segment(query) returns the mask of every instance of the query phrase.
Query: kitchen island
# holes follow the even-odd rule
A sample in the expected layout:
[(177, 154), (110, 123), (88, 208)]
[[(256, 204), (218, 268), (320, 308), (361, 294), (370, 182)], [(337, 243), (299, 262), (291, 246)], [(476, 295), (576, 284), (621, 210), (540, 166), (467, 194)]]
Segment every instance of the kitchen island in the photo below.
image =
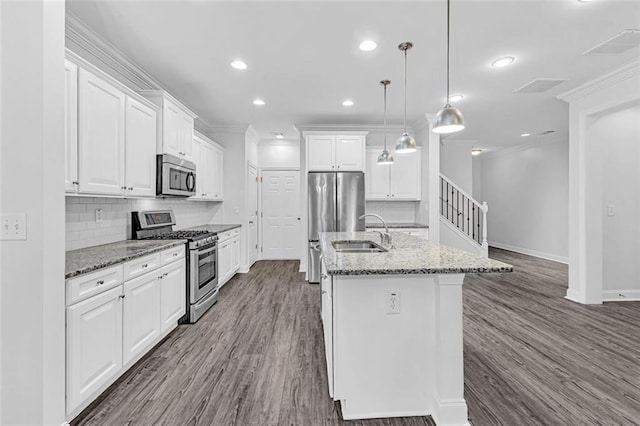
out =
[[(323, 261), (321, 286), (322, 298), (321, 316), (323, 324), (330, 396), (341, 404), (343, 419), (353, 419), (431, 415), (438, 425), (468, 425), (466, 403), (464, 398), (462, 286), (465, 273), (511, 272), (512, 266), (402, 233), (392, 233), (391, 245), (381, 246), (379, 234), (370, 232), (321, 233), (320, 238)], [(370, 252), (358, 252), (357, 244), (350, 247), (348, 243), (368, 241)]]

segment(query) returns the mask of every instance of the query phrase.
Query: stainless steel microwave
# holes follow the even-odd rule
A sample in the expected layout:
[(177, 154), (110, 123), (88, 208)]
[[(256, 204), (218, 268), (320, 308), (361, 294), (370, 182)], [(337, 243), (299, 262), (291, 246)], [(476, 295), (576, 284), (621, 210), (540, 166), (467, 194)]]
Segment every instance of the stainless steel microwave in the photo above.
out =
[(194, 163), (169, 154), (159, 154), (157, 157), (157, 171), (156, 194), (162, 196), (181, 196), (188, 197), (195, 194), (196, 178), (196, 168)]

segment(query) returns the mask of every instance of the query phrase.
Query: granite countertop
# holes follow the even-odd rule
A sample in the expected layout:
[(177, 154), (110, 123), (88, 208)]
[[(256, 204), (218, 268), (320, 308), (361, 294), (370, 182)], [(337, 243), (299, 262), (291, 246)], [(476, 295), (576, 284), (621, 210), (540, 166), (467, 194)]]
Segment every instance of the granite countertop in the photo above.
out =
[(65, 279), (73, 277), (137, 258), (175, 246), (185, 244), (187, 240), (126, 240), (113, 243), (89, 247), (75, 250), (67, 251), (66, 256)]
[(205, 230), (215, 234), (221, 233), (233, 229), (243, 226), (239, 224), (208, 224), (206, 225), (195, 226), (187, 229), (192, 230)]
[(513, 272), (513, 267), (508, 264), (494, 260), (485, 258), (444, 245), (413, 236), (400, 233), (394, 233), (392, 239), (392, 247), (388, 252), (378, 253), (337, 253), (331, 243), (335, 241), (354, 240), (369, 240), (379, 244), (381, 238), (377, 233), (367, 232), (344, 232), (340, 233), (320, 233), (320, 241), (323, 258), (327, 271), (331, 275), (372, 275), (470, 273)]
[[(387, 223), (388, 229), (399, 228), (429, 228), (428, 225), (417, 223), (408, 223), (410, 222), (405, 223), (399, 222), (395, 223)], [(375, 222), (371, 223), (366, 223), (366, 228), (384, 228), (383, 224), (379, 222)]]

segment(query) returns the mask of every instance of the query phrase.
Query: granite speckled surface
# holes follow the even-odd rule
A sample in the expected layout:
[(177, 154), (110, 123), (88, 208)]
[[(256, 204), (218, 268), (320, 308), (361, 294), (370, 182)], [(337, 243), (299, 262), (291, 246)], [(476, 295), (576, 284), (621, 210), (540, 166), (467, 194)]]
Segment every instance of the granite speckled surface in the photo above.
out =
[(327, 271), (331, 275), (373, 275), (471, 273), (512, 272), (514, 267), (505, 263), (485, 258), (450, 247), (429, 241), (422, 238), (395, 232), (392, 237), (392, 246), (388, 252), (376, 253), (337, 253), (331, 243), (335, 241), (355, 241), (368, 240), (380, 244), (380, 238), (377, 233), (369, 232), (343, 232), (341, 233), (320, 233), (320, 241), (323, 258)]
[[(395, 223), (391, 222), (386, 224), (390, 230), (394, 228), (429, 228), (428, 225), (417, 223), (408, 223), (410, 222), (405, 223), (399, 222)], [(367, 223), (365, 228), (373, 228), (377, 229), (380, 228), (384, 228), (384, 224), (377, 222), (379, 223)]]
[(66, 252), (65, 279), (74, 277), (116, 264), (124, 262), (156, 252), (186, 243), (186, 240), (126, 240), (113, 243), (89, 247)]
[(202, 225), (193, 227), (186, 229), (193, 230), (206, 230), (212, 233), (216, 234), (224, 232), (233, 229), (241, 227), (241, 224), (210, 224), (206, 225)]

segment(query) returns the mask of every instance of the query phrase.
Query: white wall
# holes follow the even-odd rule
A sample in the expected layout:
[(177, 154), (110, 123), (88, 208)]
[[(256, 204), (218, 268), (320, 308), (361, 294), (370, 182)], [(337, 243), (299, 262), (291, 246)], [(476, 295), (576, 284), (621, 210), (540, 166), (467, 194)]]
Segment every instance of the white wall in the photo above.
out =
[(272, 139), (274, 140), (262, 140), (258, 146), (258, 167), (262, 169), (300, 169), (300, 144), (299, 140)]
[[(622, 298), (621, 294), (631, 298), (640, 298), (640, 278), (638, 261), (640, 254), (639, 198), (640, 192), (640, 150), (638, 146), (640, 139), (640, 105), (635, 104), (596, 119), (591, 125), (589, 142), (599, 145), (597, 161), (602, 162), (602, 199), (600, 208), (602, 212), (603, 296), (605, 300)], [(614, 216), (608, 215), (608, 206), (614, 206)]]
[(0, 210), (4, 213), (27, 213), (27, 241), (1, 241), (0, 277), (2, 293), (0, 311), (0, 340), (2, 347), (0, 370), (1, 408), (0, 424), (62, 424), (64, 420), (65, 369), (64, 276), (64, 133), (63, 125), (64, 79), (63, 73), (65, 16), (64, 2), (33, 1), (27, 2), (0, 2), (0, 85), (2, 89), (0, 101)]
[(440, 161), (441, 173), (443, 174), (467, 193), (472, 195), (473, 189), (472, 157), (471, 152), (472, 144), (464, 142), (457, 142), (444, 139), (440, 149)]
[[(132, 238), (131, 229), (131, 211), (170, 209), (174, 211), (176, 222), (174, 229), (180, 229), (205, 224), (223, 222), (223, 212), (222, 203), (212, 202), (190, 201), (176, 198), (158, 199), (122, 199), (95, 197), (66, 197), (66, 251), (124, 240)], [(95, 209), (102, 209), (104, 221), (100, 223), (95, 222)]]
[(549, 142), (540, 141), (493, 153), (483, 154), (478, 157), (481, 162), (480, 183), (482, 190), (482, 200), (488, 203), (487, 232), (490, 245), (545, 258), (566, 262), (568, 255), (568, 140), (557, 140)]

